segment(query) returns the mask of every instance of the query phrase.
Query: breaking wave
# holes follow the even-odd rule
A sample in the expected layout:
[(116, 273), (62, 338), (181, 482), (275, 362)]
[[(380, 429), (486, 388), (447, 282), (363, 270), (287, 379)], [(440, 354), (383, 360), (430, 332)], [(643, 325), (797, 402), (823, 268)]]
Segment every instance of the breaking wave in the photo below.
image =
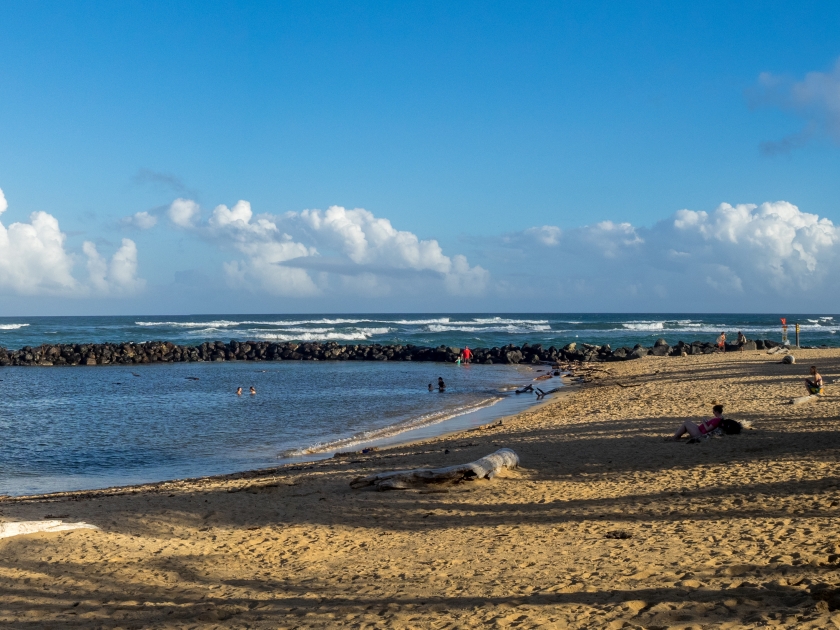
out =
[(5, 330), (17, 330), (30, 325), (27, 323), (15, 323), (13, 324), (0, 324), (0, 331)]

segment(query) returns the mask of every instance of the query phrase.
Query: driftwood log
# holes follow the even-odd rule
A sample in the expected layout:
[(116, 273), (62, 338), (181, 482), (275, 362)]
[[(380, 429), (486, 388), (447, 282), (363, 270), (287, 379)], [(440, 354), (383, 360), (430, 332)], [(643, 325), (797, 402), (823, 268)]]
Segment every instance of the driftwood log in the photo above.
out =
[(535, 388), (536, 395), (538, 400), (542, 400), (546, 396), (558, 392), (562, 388), (554, 388), (550, 390), (544, 391), (539, 388)]
[(350, 484), (352, 488), (357, 489), (373, 485), (377, 490), (404, 489), (426, 484), (458, 483), (462, 481), (480, 479), (491, 479), (501, 470), (505, 468), (516, 468), (519, 463), (519, 458), (513, 450), (507, 448), (503, 448), (480, 459), (470, 463), (435, 469), (420, 469), (384, 472), (354, 479)]

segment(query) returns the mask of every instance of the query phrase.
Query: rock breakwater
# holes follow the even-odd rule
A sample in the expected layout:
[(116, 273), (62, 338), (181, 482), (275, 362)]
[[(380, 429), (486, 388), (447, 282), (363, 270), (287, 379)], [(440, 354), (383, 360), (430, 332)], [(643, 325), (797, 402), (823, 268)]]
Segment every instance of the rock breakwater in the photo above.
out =
[[(136, 343), (72, 344), (47, 344), (35, 347), (27, 346), (17, 350), (10, 350), (0, 347), (0, 366), (56, 366), (142, 364), (162, 362), (199, 362), (303, 360), (412, 361), (455, 362), (460, 354), (460, 348), (441, 346), (435, 348), (410, 345), (382, 345), (376, 344), (342, 345), (335, 342), (281, 343), (233, 340), (229, 342), (206, 342), (196, 346), (183, 346), (163, 341)], [(662, 338), (651, 347), (637, 346), (612, 349), (609, 345), (595, 345), (584, 343), (571, 343), (561, 348), (526, 343), (521, 346), (511, 345), (489, 348), (473, 348), (473, 362), (481, 364), (536, 364), (559, 361), (599, 362), (637, 359), (647, 355), (672, 356), (707, 354), (717, 351), (713, 344), (705, 342), (679, 342), (672, 347)], [(768, 340), (747, 341), (743, 350), (756, 350), (775, 347), (778, 343)], [(727, 351), (738, 350), (739, 346), (727, 344)]]

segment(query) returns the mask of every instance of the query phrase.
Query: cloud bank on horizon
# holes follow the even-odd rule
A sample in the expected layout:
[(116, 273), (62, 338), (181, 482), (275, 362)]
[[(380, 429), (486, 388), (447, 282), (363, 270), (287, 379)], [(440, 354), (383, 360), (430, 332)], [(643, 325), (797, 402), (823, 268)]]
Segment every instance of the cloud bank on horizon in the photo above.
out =
[[(608, 303), (621, 310), (656, 310), (667, 304), (684, 304), (687, 308), (720, 311), (797, 296), (835, 294), (840, 274), (840, 229), (830, 220), (802, 210), (787, 201), (732, 205), (724, 202), (712, 211), (683, 209), (649, 227), (606, 221), (565, 229), (551, 225), (536, 226), (478, 243), (472, 254), (485, 264), (472, 264), (464, 254), (446, 254), (437, 240), (421, 238), (364, 209), (337, 206), (276, 215), (254, 213), (248, 200), (214, 207), (208, 214), (193, 200), (178, 197), (165, 210), (166, 224), (146, 213), (125, 218), (124, 223), (143, 230), (176, 230), (227, 258), (218, 267), (204, 270), (211, 276), (223, 278), (229, 291), (246, 301), (253, 294), (282, 298), (285, 305), (331, 296), (339, 309), (343, 297), (375, 299), (370, 310), (397, 308), (403, 299), (428, 297), (429, 310), (439, 309), (457, 296), (479, 304), (517, 304), (522, 311), (534, 304), (545, 310), (554, 300), (556, 310), (600, 310)], [(147, 283), (140, 275), (142, 255), (134, 241), (125, 237), (108, 260), (92, 241), (84, 241), (80, 252), (69, 251), (57, 218), (45, 212), (33, 212), (26, 223), (0, 224), (0, 294), (63, 297), (142, 297)], [(0, 190), (0, 215), (9, 207)]]

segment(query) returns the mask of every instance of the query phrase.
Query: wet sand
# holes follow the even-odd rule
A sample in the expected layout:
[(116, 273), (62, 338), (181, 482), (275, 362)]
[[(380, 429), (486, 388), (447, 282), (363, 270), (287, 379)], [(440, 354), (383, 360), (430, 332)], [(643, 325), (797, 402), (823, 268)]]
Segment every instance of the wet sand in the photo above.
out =
[[(0, 623), (7, 627), (160, 628), (166, 627), (305, 628), (470, 628), (474, 627), (561, 628), (840, 628), (840, 462), (840, 350), (800, 351), (795, 365), (782, 365), (778, 356), (757, 352), (599, 364), (590, 382), (488, 430), (463, 433), (359, 456), (230, 477), (0, 501), (0, 521), (37, 520), (47, 516), (95, 524), (101, 528), (0, 539)], [(352, 478), (377, 471), (469, 462), (504, 446), (517, 451), (523, 466), (493, 479), (443, 488), (382, 492), (349, 489)], [(726, 403), (726, 416), (751, 422), (754, 430), (692, 444), (663, 441), (683, 419), (708, 417), (713, 401)], [(794, 406), (788, 401), (804, 393), (803, 380), (814, 361), (828, 382), (826, 397)]]

